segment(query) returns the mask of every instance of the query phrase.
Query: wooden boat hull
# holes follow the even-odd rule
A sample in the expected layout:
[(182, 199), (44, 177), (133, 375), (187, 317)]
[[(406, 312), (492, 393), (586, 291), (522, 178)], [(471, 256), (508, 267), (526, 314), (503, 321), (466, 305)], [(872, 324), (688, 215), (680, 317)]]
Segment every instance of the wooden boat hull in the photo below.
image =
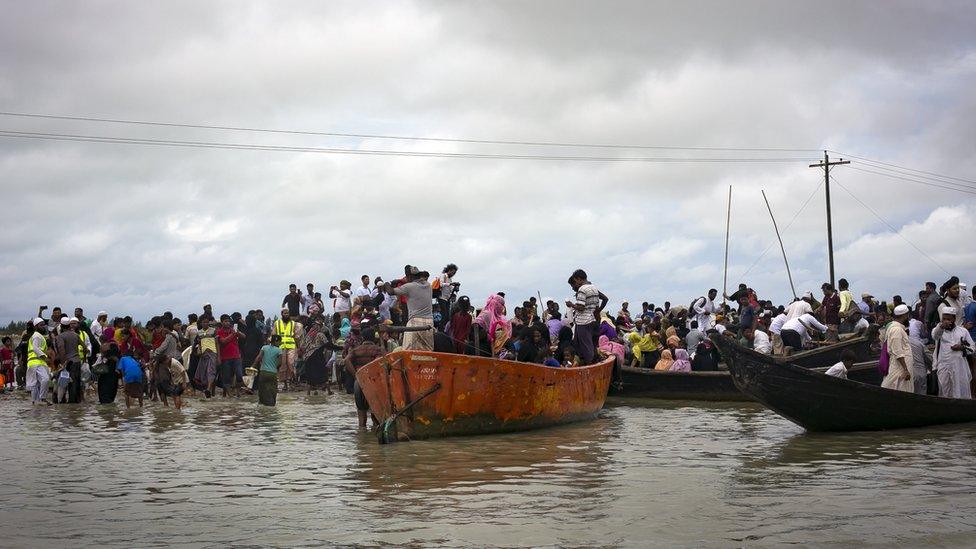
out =
[(577, 368), (554, 368), (533, 364), (454, 354), (412, 351), (399, 351), (377, 359), (359, 370), (356, 377), (372, 412), (384, 426), (379, 434), (382, 443), (396, 440), (522, 431), (595, 418), (603, 406), (609, 389), (614, 362), (612, 358), (598, 364)]
[(726, 360), (733, 380), (738, 388), (780, 415), (808, 430), (826, 432), (884, 430), (976, 421), (976, 401), (935, 397), (891, 390), (855, 381), (832, 377), (791, 364), (779, 362), (729, 341), (713, 338)]
[(665, 372), (641, 368), (621, 367), (622, 387), (613, 390), (613, 396), (667, 399), (674, 400), (735, 401), (745, 401), (753, 399), (737, 389), (728, 371), (688, 372)]
[(834, 344), (811, 350), (794, 353), (787, 357), (775, 357), (775, 360), (781, 363), (788, 363), (805, 368), (828, 367), (840, 361), (842, 353), (847, 350), (854, 351), (856, 362), (863, 362), (878, 359), (879, 349), (875, 349), (878, 338), (878, 326), (872, 326), (865, 335), (848, 339)]

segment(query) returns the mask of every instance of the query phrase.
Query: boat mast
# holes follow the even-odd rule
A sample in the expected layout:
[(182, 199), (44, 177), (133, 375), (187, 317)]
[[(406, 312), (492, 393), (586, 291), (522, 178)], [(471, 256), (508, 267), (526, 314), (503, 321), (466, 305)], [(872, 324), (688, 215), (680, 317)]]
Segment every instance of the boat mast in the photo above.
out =
[(728, 197), (727, 220), (725, 247), (724, 274), (723, 277), (723, 307), (726, 303), (727, 287), (728, 259), (729, 251), (730, 218), (731, 210), (732, 187), (730, 184)]
[(843, 161), (843, 159), (833, 162), (829, 161), (828, 151), (824, 150), (824, 159), (821, 163), (809, 165), (812, 168), (816, 167), (824, 169), (824, 183), (825, 189), (826, 211), (828, 254), (830, 284), (836, 288), (833, 250), (832, 231), (832, 221), (830, 191), (829, 170), (832, 165), (850, 164), (850, 161)]
[(781, 249), (791, 289), (795, 299), (797, 299), (795, 288), (792, 277), (785, 250), (780, 233), (779, 233), (777, 224), (764, 190), (761, 190), (765, 202), (771, 218)]

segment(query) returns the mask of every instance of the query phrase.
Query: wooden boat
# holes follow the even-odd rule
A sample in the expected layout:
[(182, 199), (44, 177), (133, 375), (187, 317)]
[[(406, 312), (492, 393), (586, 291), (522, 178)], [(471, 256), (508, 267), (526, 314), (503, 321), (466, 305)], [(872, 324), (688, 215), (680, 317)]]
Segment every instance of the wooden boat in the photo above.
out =
[(399, 351), (382, 357), (361, 368), (356, 376), (371, 411), (382, 422), (378, 434), (381, 443), (435, 437), (484, 434), (528, 430), (595, 418), (604, 405), (611, 379), (614, 362), (612, 357), (598, 364), (576, 368), (555, 368), (534, 364), (455, 354), (413, 351)]
[[(698, 372), (664, 372), (641, 368), (623, 367), (621, 370), (622, 386), (611, 389), (611, 395), (617, 397), (650, 398), (670, 400), (735, 401), (750, 401), (756, 399), (742, 391), (736, 386), (729, 371), (725, 370)], [(858, 363), (848, 371), (849, 378), (866, 383), (878, 385), (881, 379), (876, 360), (862, 363)], [(810, 369), (823, 372), (830, 366)]]
[(736, 388), (728, 371), (682, 372), (657, 371), (645, 368), (621, 367), (622, 386), (613, 390), (613, 396), (685, 400), (726, 401), (735, 401), (752, 400), (749, 396)]
[(834, 432), (884, 430), (976, 421), (976, 401), (915, 394), (887, 389), (851, 380), (836, 378), (788, 363), (782, 363), (721, 338), (712, 338), (725, 357), (732, 377), (737, 387), (777, 413), (810, 431)]
[(806, 368), (828, 367), (840, 361), (841, 354), (847, 350), (853, 351), (857, 362), (864, 362), (877, 359), (880, 349), (874, 349), (875, 345), (878, 341), (878, 326), (872, 325), (863, 336), (855, 337), (830, 345), (806, 351), (797, 352), (785, 357), (774, 357), (779, 363), (787, 363)]

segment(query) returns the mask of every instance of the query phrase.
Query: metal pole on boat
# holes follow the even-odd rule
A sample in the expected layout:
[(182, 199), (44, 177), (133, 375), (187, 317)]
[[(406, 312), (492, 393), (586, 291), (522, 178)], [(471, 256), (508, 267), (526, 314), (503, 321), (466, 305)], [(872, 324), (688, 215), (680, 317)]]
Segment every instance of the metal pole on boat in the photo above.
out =
[(836, 289), (833, 251), (832, 230), (832, 221), (830, 191), (829, 172), (830, 167), (834, 165), (850, 164), (850, 161), (843, 161), (843, 159), (833, 162), (829, 161), (828, 151), (824, 150), (824, 159), (821, 163), (809, 165), (811, 168), (816, 167), (824, 169), (824, 177), (826, 208), (827, 236), (828, 246), (828, 257), (830, 282)]
[(732, 192), (732, 186), (730, 185), (729, 189), (727, 213), (727, 221), (725, 247), (724, 274), (723, 277), (723, 307), (726, 303), (727, 289), (728, 259), (729, 251), (730, 220)]
[(792, 292), (796, 300), (797, 296), (793, 282), (784, 246), (778, 228), (777, 224), (767, 197), (766, 196), (764, 190), (761, 190), (762, 194), (771, 218), (780, 245)]

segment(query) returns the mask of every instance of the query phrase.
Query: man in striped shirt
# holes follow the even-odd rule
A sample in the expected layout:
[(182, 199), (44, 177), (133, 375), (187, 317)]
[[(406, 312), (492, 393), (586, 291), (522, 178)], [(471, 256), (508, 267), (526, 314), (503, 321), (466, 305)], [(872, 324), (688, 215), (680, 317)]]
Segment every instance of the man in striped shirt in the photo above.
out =
[(574, 310), (575, 314), (574, 320), (575, 324), (574, 345), (582, 364), (590, 364), (594, 363), (596, 343), (599, 332), (599, 324), (600, 314), (608, 302), (608, 298), (593, 285), (588, 280), (587, 274), (581, 269), (577, 269), (567, 281), (576, 293), (575, 302), (566, 300), (566, 306)]

